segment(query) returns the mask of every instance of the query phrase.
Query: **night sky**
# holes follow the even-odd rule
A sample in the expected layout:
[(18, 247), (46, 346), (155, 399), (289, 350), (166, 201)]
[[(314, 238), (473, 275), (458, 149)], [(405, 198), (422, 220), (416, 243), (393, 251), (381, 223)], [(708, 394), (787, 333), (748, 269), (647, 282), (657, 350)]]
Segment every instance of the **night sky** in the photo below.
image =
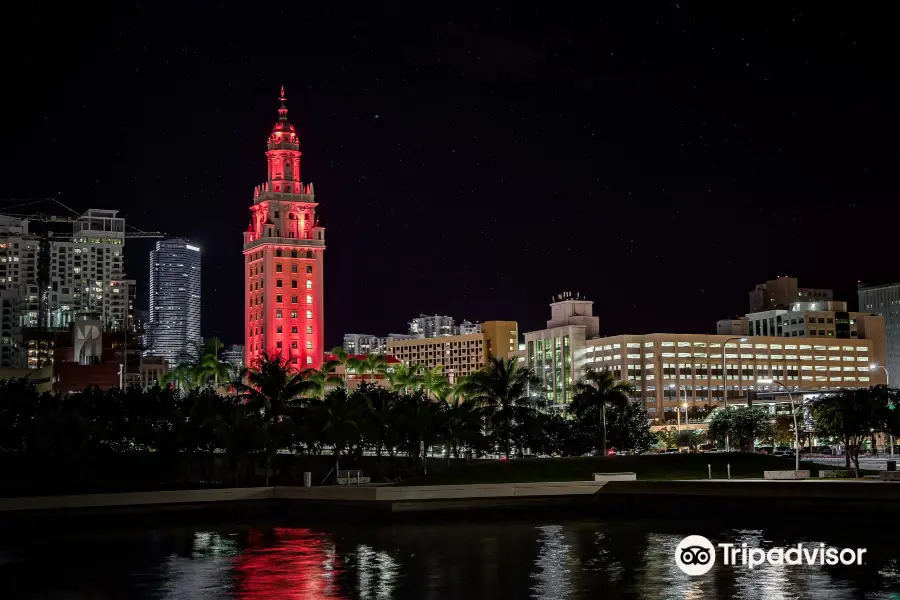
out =
[[(747, 311), (747, 290), (776, 275), (795, 275), (808, 287), (830, 287), (856, 307), (855, 282), (900, 277), (897, 258), (898, 77), (895, 23), (889, 16), (834, 2), (832, 9), (780, 3), (767, 14), (759, 3), (734, 13), (736, 3), (667, 3), (648, 10), (628, 1), (595, 14), (560, 11), (525, 12), (493, 7), (478, 16), (435, 14), (405, 7), (386, 12), (336, 7), (331, 13), (289, 12), (271, 4), (249, 3), (242, 14), (208, 6), (169, 12), (150, 3), (95, 9), (84, 3), (9, 7), (2, 47), (5, 78), (0, 198), (56, 198), (79, 211), (90, 207), (119, 209), (130, 225), (193, 239), (203, 247), (203, 331), (240, 344), (243, 320), (242, 233), (247, 227), (253, 187), (265, 180), (264, 143), (276, 119), (280, 84), (285, 86), (291, 120), (302, 137), (302, 179), (315, 183), (321, 223), (327, 227), (325, 315), (327, 345), (339, 344), (342, 334), (404, 332), (408, 320), (422, 312), (472, 320), (517, 319), (522, 331), (543, 327), (551, 294), (577, 290), (593, 298), (603, 333), (714, 332), (715, 320)], [(140, 304), (146, 308), (149, 241), (128, 241), (126, 271), (141, 284)]]

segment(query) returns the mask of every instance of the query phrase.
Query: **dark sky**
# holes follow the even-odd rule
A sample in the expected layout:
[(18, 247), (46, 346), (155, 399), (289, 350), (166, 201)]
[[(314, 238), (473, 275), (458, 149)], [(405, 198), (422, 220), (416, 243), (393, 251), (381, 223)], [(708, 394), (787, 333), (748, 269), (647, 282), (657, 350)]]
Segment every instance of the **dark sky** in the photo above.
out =
[[(252, 2), (240, 13), (207, 6), (169, 12), (150, 3), (98, 9), (83, 3), (57, 8), (14, 3), (2, 43), (5, 80), (0, 198), (56, 198), (75, 209), (119, 208), (132, 226), (192, 238), (203, 246), (203, 329), (231, 343), (241, 342), (243, 297), (241, 244), (255, 185), (265, 180), (264, 142), (276, 118), (278, 86), (285, 85), (291, 120), (303, 139), (303, 179), (315, 183), (321, 221), (327, 228), (325, 311), (327, 345), (338, 344), (344, 332), (400, 332), (420, 312), (449, 314), (461, 320), (515, 319), (523, 331), (543, 326), (551, 294), (579, 290), (594, 300), (603, 333), (713, 330), (716, 319), (744, 311), (752, 285), (780, 274), (798, 275), (803, 286), (832, 287), (855, 306), (855, 281), (899, 277), (897, 260), (898, 50), (892, 17), (837, 2), (832, 9), (781, 2), (769, 13), (758, 3), (668, 3), (641, 10), (642, 3), (623, 2), (594, 14), (557, 10), (552, 2), (538, 13), (495, 8), (470, 16), (428, 13), (424, 9), (336, 9), (318, 14)], [(149, 241), (127, 243), (127, 271), (141, 283), (141, 304), (145, 306)]]

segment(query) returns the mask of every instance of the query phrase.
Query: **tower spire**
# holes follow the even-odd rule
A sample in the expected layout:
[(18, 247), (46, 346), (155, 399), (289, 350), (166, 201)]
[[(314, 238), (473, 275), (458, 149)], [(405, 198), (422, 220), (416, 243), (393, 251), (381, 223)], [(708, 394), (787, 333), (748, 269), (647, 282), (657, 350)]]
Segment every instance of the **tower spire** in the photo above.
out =
[(281, 103), (278, 110), (279, 114), (279, 121), (287, 121), (287, 114), (288, 110), (286, 106), (286, 100), (284, 86), (282, 85), (279, 99)]

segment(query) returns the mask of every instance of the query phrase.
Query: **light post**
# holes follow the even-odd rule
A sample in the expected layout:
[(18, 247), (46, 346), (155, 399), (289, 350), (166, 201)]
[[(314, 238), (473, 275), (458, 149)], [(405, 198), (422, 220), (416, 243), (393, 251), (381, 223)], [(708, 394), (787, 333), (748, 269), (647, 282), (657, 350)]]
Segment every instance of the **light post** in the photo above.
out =
[[(731, 341), (737, 340), (741, 342), (746, 342), (747, 337), (732, 337), (727, 339), (726, 339), (722, 346), (722, 354), (723, 374), (722, 372), (723, 384), (724, 406), (727, 410), (728, 405), (727, 392), (727, 374), (726, 351), (727, 344)], [(726, 448), (726, 452), (730, 452), (728, 432), (726, 432), (725, 444)]]
[(790, 389), (783, 383), (779, 381), (771, 379), (760, 379), (757, 383), (766, 385), (771, 384), (779, 385), (788, 393), (791, 405), (794, 423), (795, 437), (795, 471), (799, 471), (799, 428), (798, 426), (796, 410)]
[[(870, 370), (882, 369), (884, 371), (886, 378), (886, 384), (889, 388), (890, 383), (889, 380), (889, 373), (887, 369), (882, 365), (878, 365), (874, 364), (870, 366)], [(894, 444), (893, 435), (889, 436), (890, 444), (890, 457), (893, 458), (894, 456)]]

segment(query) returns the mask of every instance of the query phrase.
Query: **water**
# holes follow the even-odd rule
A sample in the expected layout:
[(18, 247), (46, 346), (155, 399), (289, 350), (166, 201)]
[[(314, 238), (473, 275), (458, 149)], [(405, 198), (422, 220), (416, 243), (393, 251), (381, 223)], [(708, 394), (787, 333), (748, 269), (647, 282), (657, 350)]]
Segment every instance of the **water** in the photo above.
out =
[[(900, 550), (894, 550), (898, 532), (873, 525), (854, 525), (852, 515), (838, 512), (827, 526), (821, 520), (739, 529), (699, 522), (688, 524), (676, 513), (656, 522), (579, 520), (439, 522), (369, 525), (322, 522), (279, 526), (268, 523), (229, 525), (141, 527), (35, 531), (28, 535), (5, 533), (0, 537), (0, 598), (172, 598), (359, 599), (528, 598), (632, 598), (675, 599), (740, 598), (774, 600), (782, 598), (900, 598)], [(693, 579), (679, 571), (673, 560), (673, 548), (688, 534), (704, 534), (715, 542), (729, 541), (767, 547), (803, 542), (869, 548), (864, 566), (762, 567), (750, 571), (717, 564), (708, 574)]]

